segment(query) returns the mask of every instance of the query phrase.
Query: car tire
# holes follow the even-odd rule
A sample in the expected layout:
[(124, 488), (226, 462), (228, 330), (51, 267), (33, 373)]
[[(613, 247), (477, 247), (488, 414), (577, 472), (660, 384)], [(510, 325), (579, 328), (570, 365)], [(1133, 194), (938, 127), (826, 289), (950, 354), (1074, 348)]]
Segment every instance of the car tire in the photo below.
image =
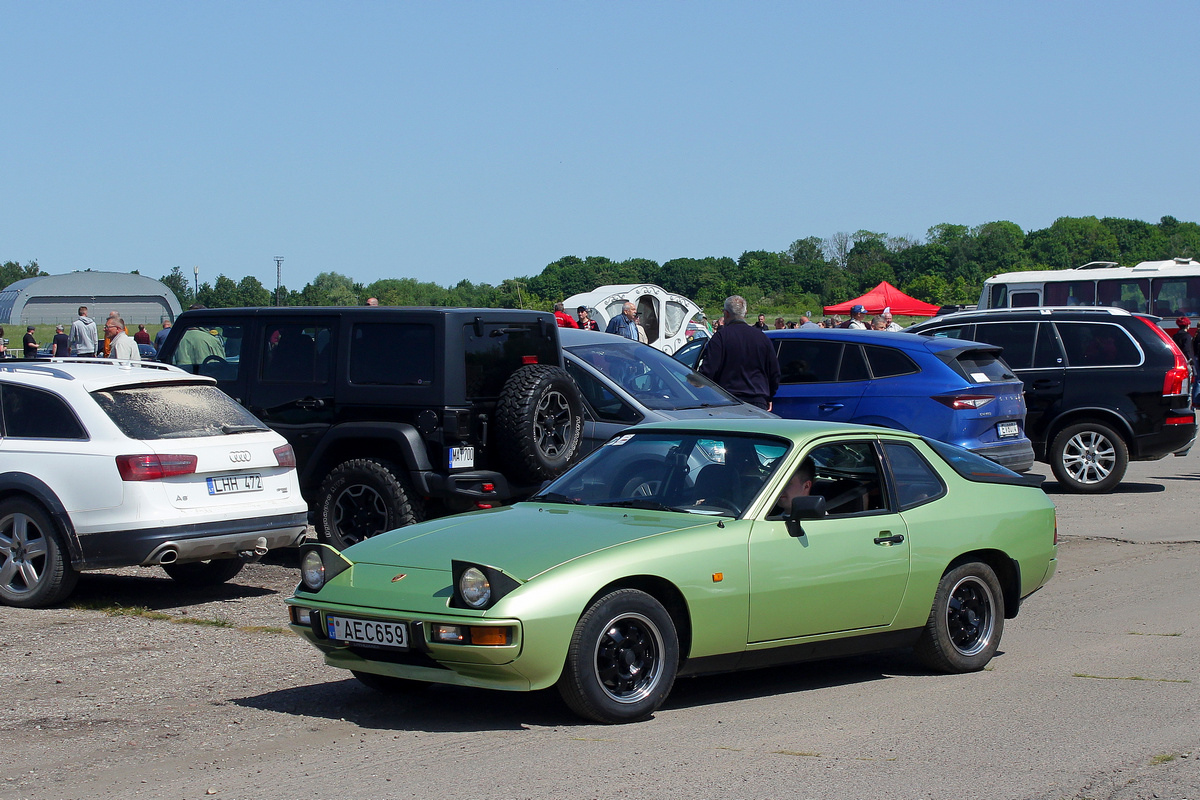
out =
[(981, 562), (967, 562), (948, 571), (939, 583), (928, 620), (914, 649), (916, 656), (926, 666), (939, 672), (958, 673), (982, 670), (990, 661), (999, 647), (1005, 615), (1003, 594), (998, 579), (990, 566)]
[(24, 499), (14, 498), (0, 502), (0, 603), (15, 607), (32, 608), (48, 606), (59, 602), (72, 592), (79, 576), (69, 563), (58, 528), (49, 515), (39, 505)]
[(409, 693), (423, 688), (426, 684), (417, 681), (355, 670), (351, 670), (351, 674), (364, 686), (379, 693), (390, 695)]
[(1064, 489), (1077, 493), (1103, 493), (1112, 491), (1122, 480), (1129, 462), (1128, 448), (1123, 438), (1110, 427), (1100, 422), (1088, 421), (1067, 426), (1054, 437), (1050, 451), (1050, 464), (1055, 478)]
[(340, 550), (372, 536), (421, 521), (423, 509), (400, 471), (390, 462), (372, 458), (362, 458), (343, 462), (330, 471), (321, 485), (316, 499), (318, 507), (317, 530), (320, 540)]
[(534, 484), (560, 476), (572, 462), (579, 451), (582, 438), (583, 405), (578, 388), (564, 369), (547, 365), (527, 365), (514, 372), (504, 384), (495, 414), (496, 440), (501, 457), (508, 469), (510, 479), (517, 484)]
[(599, 598), (581, 616), (573, 633), (558, 688), (566, 704), (580, 716), (606, 724), (633, 722), (650, 717), (668, 695), (673, 685), (679, 661), (679, 646), (676, 628), (668, 612), (655, 598), (639, 590), (621, 589)]
[(241, 558), (221, 558), (204, 561), (164, 564), (162, 566), (167, 575), (182, 586), (199, 588), (219, 585), (230, 580), (240, 573), (245, 563)]

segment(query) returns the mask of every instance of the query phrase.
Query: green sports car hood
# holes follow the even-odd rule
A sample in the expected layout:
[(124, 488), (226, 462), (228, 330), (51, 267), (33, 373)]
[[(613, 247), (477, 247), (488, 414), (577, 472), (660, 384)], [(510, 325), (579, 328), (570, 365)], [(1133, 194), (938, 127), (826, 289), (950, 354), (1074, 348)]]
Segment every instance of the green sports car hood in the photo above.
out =
[(495, 567), (522, 582), (567, 561), (617, 545), (673, 531), (718, 524), (719, 518), (686, 514), (604, 507), (522, 503), (512, 506), (444, 518), (398, 529), (360, 542), (343, 552), (352, 563), (385, 565), (391, 567), (450, 571), (452, 558)]

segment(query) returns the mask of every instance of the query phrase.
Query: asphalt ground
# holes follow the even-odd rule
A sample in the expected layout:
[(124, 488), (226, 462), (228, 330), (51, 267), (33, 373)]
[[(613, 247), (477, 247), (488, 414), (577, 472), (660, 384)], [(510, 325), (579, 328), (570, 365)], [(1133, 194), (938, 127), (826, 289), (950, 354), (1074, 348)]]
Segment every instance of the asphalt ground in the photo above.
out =
[(185, 592), (153, 569), (84, 575), (70, 607), (44, 610), (0, 609), (0, 680), (6, 702), (0, 704), (0, 798), (384, 798), (389, 797), (620, 798), (1200, 798), (1200, 502), (1200, 455), (1132, 465), (1127, 481), (1112, 495), (1091, 497), (1059, 493), (1051, 481), (1046, 488), (1060, 510), (1059, 573), (1006, 624), (1000, 652), (985, 672), (954, 676), (930, 674), (904, 652), (681, 680), (663, 708), (648, 722), (617, 727), (582, 723), (550, 692), (520, 695), (438, 686), (408, 697), (382, 697), (319, 661), (316, 652), (285, 630), (283, 598), (297, 582), (294, 555), (274, 555), (216, 591)]

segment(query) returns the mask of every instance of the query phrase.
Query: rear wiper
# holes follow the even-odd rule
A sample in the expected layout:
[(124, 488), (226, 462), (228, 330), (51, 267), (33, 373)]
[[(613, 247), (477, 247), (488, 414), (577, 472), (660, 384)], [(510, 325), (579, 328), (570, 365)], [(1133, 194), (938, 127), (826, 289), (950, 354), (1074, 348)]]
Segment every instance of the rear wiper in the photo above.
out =
[(234, 434), (255, 432), (259, 432), (265, 430), (264, 428), (252, 425), (237, 425), (224, 423), (220, 426), (223, 434)]
[(685, 509), (669, 506), (654, 500), (640, 499), (629, 499), (625, 500), (607, 502), (596, 504), (600, 506), (624, 508), (633, 508), (643, 510), (650, 510), (665, 511), (681, 513), (688, 513)]
[(529, 498), (529, 502), (535, 502), (542, 501), (555, 503), (572, 504), (585, 504), (580, 501), (559, 493), (545, 493), (535, 495)]

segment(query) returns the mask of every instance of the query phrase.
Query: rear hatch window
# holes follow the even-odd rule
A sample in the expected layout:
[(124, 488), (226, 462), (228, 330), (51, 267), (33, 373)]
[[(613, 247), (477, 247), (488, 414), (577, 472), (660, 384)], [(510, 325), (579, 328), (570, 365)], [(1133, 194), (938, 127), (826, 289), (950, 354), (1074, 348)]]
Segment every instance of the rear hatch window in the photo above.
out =
[(969, 381), (976, 384), (1011, 381), (1018, 380), (999, 356), (999, 351), (995, 350), (974, 349), (960, 352), (948, 363), (956, 372)]
[(269, 430), (264, 424), (215, 386), (190, 384), (155, 384), (111, 389), (92, 392), (92, 396), (109, 417), (128, 438), (139, 440), (150, 440), (216, 436), (227, 434)]

